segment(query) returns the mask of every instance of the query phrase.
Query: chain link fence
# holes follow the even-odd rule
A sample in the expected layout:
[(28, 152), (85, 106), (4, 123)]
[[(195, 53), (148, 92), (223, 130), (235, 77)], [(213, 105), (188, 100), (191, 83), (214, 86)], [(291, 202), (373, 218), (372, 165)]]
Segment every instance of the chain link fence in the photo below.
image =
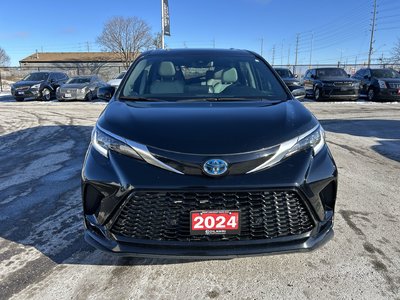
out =
[[(338, 67), (343, 68), (349, 75), (353, 75), (360, 69), (368, 67), (366, 64), (323, 64), (311, 65), (307, 64), (307, 65), (303, 64), (295, 65), (276, 65), (276, 64), (272, 66), (275, 68), (289, 68), (293, 73), (297, 75), (299, 79), (302, 79), (306, 71), (311, 68), (327, 68), (334, 67), (334, 68)], [(370, 67), (373, 68), (391, 68), (397, 71), (400, 71), (400, 64), (371, 64)]]
[(10, 91), (11, 84), (22, 79), (31, 72), (46, 71), (57, 71), (66, 73), (70, 77), (81, 75), (97, 75), (105, 81), (115, 78), (118, 74), (125, 70), (124, 66), (118, 65), (112, 65), (106, 64), (108, 65), (72, 66), (53, 66), (29, 67), (0, 67), (0, 92), (5, 92)]
[[(10, 91), (10, 85), (15, 82), (20, 80), (30, 73), (38, 71), (59, 71), (67, 73), (69, 77), (80, 75), (86, 75), (95, 74), (100, 76), (105, 82), (113, 78), (121, 72), (125, 70), (123, 66), (119, 65), (99, 64), (93, 64), (89, 65), (65, 66), (50, 66), (52, 65), (37, 67), (0, 67), (0, 92), (5, 92)], [(364, 64), (320, 64), (318, 65), (274, 65), (274, 67), (281, 67), (288, 68), (301, 79), (304, 75), (307, 69), (321, 67), (342, 67), (348, 74), (353, 75), (358, 70), (367, 66)], [(373, 64), (370, 68), (392, 68), (398, 71), (400, 70), (400, 64)]]

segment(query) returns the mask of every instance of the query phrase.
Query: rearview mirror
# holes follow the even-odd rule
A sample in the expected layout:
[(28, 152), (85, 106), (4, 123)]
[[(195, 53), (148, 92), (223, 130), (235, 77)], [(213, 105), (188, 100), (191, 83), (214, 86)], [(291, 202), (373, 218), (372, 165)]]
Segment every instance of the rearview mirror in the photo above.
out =
[(103, 87), (100, 87), (97, 92), (97, 97), (102, 100), (109, 101), (113, 96), (115, 92), (115, 87), (111, 86), (107, 86)]

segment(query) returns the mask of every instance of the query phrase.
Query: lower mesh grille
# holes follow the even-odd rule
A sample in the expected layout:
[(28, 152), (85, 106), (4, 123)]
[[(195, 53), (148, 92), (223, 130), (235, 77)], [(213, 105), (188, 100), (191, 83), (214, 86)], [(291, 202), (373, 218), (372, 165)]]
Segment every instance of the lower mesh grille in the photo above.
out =
[[(259, 240), (298, 235), (308, 232), (313, 229), (314, 225), (309, 212), (304, 203), (297, 193), (293, 191), (254, 191), (250, 192), (133, 192), (110, 231), (114, 234), (130, 238), (169, 241), (204, 241), (251, 240)], [(190, 211), (197, 210), (240, 210), (241, 218), (241, 234), (233, 235), (209, 236), (190, 236)]]

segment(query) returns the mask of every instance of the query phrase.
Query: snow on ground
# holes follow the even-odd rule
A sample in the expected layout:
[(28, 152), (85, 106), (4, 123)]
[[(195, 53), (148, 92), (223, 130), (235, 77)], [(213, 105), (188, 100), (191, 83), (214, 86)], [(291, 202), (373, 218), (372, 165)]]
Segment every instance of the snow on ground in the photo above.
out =
[(7, 93), (5, 94), (10, 94), (11, 86), (11, 85), (16, 82), (2, 79), (1, 84), (2, 82), (1, 87), (2, 85), (2, 90), (0, 90), (0, 95), (4, 95), (6, 91)]

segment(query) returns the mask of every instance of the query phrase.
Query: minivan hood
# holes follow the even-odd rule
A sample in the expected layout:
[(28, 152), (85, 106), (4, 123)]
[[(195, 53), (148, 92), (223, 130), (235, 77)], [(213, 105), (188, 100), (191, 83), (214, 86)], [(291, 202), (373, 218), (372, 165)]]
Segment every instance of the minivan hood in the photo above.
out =
[(258, 150), (279, 144), (306, 132), (316, 126), (318, 122), (315, 118), (300, 102), (293, 100), (270, 105), (267, 101), (215, 102), (172, 103), (160, 102), (127, 102), (111, 101), (98, 120), (98, 126), (115, 134), (147, 146), (175, 152), (198, 154), (227, 154), (240, 153)]

